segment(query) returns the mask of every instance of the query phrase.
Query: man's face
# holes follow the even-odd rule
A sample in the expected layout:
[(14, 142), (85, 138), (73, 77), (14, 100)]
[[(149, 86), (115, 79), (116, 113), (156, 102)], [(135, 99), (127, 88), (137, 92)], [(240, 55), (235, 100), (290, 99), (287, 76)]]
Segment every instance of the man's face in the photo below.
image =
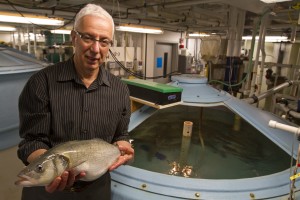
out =
[(76, 67), (81, 69), (85, 71), (87, 70), (92, 71), (99, 68), (100, 65), (104, 62), (106, 57), (109, 50), (110, 45), (105, 45), (110, 42), (111, 42), (113, 34), (112, 25), (109, 20), (101, 18), (97, 16), (87, 15), (80, 20), (79, 25), (72, 33), (72, 42), (75, 49), (75, 53), (74, 58), (76, 65)]

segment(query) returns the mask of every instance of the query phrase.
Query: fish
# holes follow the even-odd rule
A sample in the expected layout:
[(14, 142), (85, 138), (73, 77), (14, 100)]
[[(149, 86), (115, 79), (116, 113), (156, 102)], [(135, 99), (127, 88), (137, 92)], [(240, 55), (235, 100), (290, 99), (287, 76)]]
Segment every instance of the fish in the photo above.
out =
[(44, 186), (48, 185), (57, 177), (61, 175), (64, 171), (72, 169), (76, 175), (83, 171), (87, 174), (79, 180), (86, 181), (92, 181), (102, 176), (114, 162), (116, 162), (121, 153), (118, 147), (103, 140), (96, 138), (98, 139), (84, 140), (76, 140), (62, 143), (50, 149), (22, 169), (18, 174), (19, 179), (15, 183), (16, 185), (25, 187), (40, 186)]

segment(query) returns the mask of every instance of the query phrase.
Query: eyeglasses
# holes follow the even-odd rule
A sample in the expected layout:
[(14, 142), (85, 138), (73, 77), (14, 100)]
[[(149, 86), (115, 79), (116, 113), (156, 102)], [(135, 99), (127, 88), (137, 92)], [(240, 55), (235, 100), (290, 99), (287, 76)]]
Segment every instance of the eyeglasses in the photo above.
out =
[(88, 34), (77, 32), (79, 31), (74, 30), (74, 31), (87, 45), (91, 45), (95, 42), (99, 42), (100, 46), (103, 47), (108, 47), (112, 46), (113, 42), (111, 40), (107, 39), (96, 39), (92, 37)]

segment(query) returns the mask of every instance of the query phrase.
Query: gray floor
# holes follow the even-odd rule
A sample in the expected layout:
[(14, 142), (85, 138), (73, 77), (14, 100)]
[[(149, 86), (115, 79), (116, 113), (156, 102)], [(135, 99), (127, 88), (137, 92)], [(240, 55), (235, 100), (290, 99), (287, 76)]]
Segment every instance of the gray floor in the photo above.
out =
[(20, 160), (18, 160), (16, 152), (17, 148), (18, 147), (14, 147), (0, 151), (0, 160), (1, 158), (0, 167), (0, 181), (1, 185), (0, 190), (0, 200), (20, 200), (21, 192), (22, 188), (14, 185), (14, 183), (17, 179), (17, 174), (23, 167), (23, 165)]

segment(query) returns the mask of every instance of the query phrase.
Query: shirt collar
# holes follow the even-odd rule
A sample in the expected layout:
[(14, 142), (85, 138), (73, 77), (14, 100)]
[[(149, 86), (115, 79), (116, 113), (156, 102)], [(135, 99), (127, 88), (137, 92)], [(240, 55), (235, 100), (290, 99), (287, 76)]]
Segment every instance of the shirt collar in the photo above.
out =
[(104, 85), (110, 86), (110, 83), (108, 73), (110, 73), (106, 70), (105, 69), (104, 64), (102, 64), (99, 68), (99, 74), (97, 80), (98, 78), (99, 85), (106, 84)]
[[(61, 72), (59, 76), (58, 81), (64, 81), (77, 80), (78, 78), (75, 68), (73, 57), (66, 61), (64, 66), (62, 68)], [(109, 72), (105, 70), (104, 65), (103, 63), (99, 68), (99, 73), (97, 79), (99, 85), (103, 85), (104, 84), (108, 86), (110, 86), (110, 83), (108, 74)]]
[(62, 65), (64, 66), (61, 66), (61, 70), (58, 78), (58, 81), (66, 81), (75, 80), (77, 77), (76, 70), (75, 72), (75, 67), (73, 59), (73, 57), (71, 58), (63, 64)]

